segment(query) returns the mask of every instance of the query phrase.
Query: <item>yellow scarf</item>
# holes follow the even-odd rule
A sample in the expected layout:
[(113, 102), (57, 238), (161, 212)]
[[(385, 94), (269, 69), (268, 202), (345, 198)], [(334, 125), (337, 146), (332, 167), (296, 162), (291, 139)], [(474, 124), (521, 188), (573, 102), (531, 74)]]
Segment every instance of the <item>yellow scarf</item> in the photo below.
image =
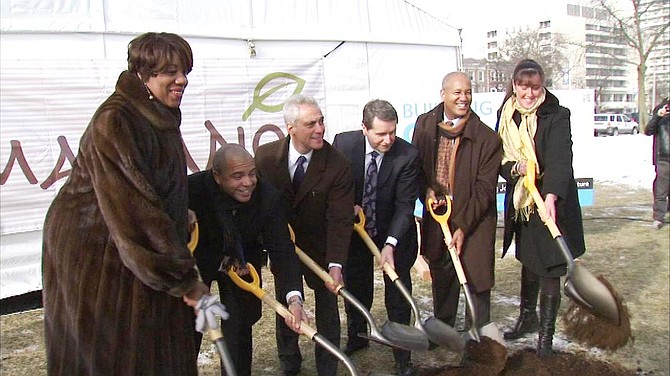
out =
[[(501, 116), (499, 124), (499, 133), (503, 142), (503, 156), (502, 165), (510, 161), (515, 162), (533, 160), (538, 167), (535, 151), (534, 138), (537, 128), (537, 117), (536, 113), (537, 109), (545, 100), (545, 90), (535, 103), (532, 108), (526, 109), (520, 106), (515, 95), (511, 96), (505, 103), (501, 112)], [(520, 217), (527, 221), (534, 209), (533, 200), (523, 185), (523, 179), (520, 178), (515, 185), (514, 189), (513, 200), (515, 212), (515, 219)], [(521, 114), (521, 121), (518, 128), (512, 117), (516, 110)]]

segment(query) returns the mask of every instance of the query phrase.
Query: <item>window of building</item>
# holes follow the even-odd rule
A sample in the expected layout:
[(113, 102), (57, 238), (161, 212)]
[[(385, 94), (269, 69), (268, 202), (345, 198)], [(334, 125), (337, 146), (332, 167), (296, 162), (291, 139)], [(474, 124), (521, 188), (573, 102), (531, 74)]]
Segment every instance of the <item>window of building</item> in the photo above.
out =
[(493, 38), (497, 37), (497, 32), (498, 31), (495, 30), (487, 32), (487, 37), (489, 38)]
[(489, 60), (493, 60), (497, 59), (498, 55), (498, 53), (496, 52), (491, 52), (489, 53), (488, 54), (488, 58)]
[(588, 30), (594, 30), (592, 31), (598, 30), (598, 26), (597, 25), (589, 24), (585, 24), (585, 29)]
[(595, 18), (595, 9), (591, 7), (583, 6), (581, 7), (582, 17), (591, 19)]
[(540, 22), (540, 28), (549, 28), (551, 25), (551, 21), (544, 21)]
[(488, 48), (491, 49), (497, 48), (497, 41), (493, 41), (495, 42), (489, 42), (488, 44)]
[(567, 15), (579, 17), (580, 15), (580, 6), (578, 5), (571, 4), (567, 4)]
[(484, 72), (480, 70), (479, 72), (478, 70), (478, 81), (484, 81)]
[(606, 10), (602, 9), (595, 9), (595, 18), (601, 20), (605, 20), (609, 18), (608, 12)]
[(633, 94), (626, 94), (626, 102), (634, 102), (635, 100), (635, 95)]

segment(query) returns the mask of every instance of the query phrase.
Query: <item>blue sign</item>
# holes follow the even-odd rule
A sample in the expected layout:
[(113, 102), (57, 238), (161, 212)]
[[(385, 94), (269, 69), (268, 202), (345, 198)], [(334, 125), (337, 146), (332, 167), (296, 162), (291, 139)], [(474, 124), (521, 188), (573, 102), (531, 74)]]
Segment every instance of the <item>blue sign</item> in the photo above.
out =
[[(578, 178), (574, 180), (577, 184), (579, 200), (581, 207), (586, 207), (593, 206), (594, 202), (594, 185), (593, 178)], [(498, 182), (497, 186), (496, 203), (497, 211), (501, 213), (504, 209), (504, 198), (506, 190), (506, 182)], [(418, 217), (422, 217), (423, 206), (419, 200), (416, 200), (414, 216)]]

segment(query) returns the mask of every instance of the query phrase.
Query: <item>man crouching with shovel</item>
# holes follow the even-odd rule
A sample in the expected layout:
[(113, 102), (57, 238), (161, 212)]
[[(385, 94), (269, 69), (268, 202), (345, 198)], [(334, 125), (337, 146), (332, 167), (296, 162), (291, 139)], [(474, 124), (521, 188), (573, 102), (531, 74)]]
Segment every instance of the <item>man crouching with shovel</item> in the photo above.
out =
[[(252, 348), (252, 327), (261, 317), (261, 301), (251, 294), (237, 287), (226, 274), (228, 266), (235, 265), (238, 275), (247, 275), (246, 262), (256, 265), (265, 265), (267, 256), (263, 250), (267, 250), (271, 263), (271, 268), (278, 289), (286, 298), (289, 310), (296, 320), (286, 319), (286, 325), (299, 334), (300, 321), (307, 321), (307, 316), (302, 307), (302, 279), (298, 260), (287, 226), (288, 207), (282, 195), (270, 184), (257, 177), (254, 160), (242, 146), (235, 144), (225, 144), (215, 153), (211, 169), (193, 174), (188, 177), (189, 187), (189, 207), (196, 215), (199, 227), (199, 241), (194, 253), (204, 283), (209, 286), (216, 279), (221, 299), (230, 315), (222, 324), (222, 331), (238, 376), (251, 376)], [(196, 346), (199, 351), (202, 336), (197, 332)]]

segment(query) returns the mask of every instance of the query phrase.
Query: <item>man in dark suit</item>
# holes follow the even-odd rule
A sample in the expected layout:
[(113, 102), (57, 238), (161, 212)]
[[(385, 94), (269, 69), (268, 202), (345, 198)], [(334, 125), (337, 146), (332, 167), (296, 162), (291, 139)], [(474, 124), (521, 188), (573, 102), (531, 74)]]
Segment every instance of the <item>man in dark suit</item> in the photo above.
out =
[[(363, 110), (362, 130), (341, 133), (335, 136), (333, 146), (347, 156), (352, 162), (355, 192), (355, 211), (364, 210), (366, 218), (366, 229), (381, 250), (382, 264), (387, 262), (394, 267), (404, 285), (411, 291), (410, 269), (416, 259), (418, 247), (416, 226), (413, 212), (419, 193), (418, 173), (420, 168), (417, 150), (405, 140), (396, 138), (397, 112), (388, 101), (376, 99), (367, 103)], [(345, 271), (345, 282), (348, 290), (369, 309), (372, 305), (374, 290), (373, 282), (374, 268), (373, 256), (359, 235), (352, 235)], [(411, 310), (409, 304), (388, 277), (384, 275), (385, 289), (385, 302), (389, 321), (410, 324)], [(367, 333), (367, 323), (362, 314), (347, 303), (348, 340), (345, 353), (350, 354), (369, 346), (368, 340), (359, 337), (357, 333)], [(410, 360), (411, 355), (409, 351), (393, 349), (398, 375), (413, 375), (415, 371)], [(367, 201), (373, 201), (374, 205), (368, 205)]]
[[(287, 224), (288, 207), (282, 194), (267, 182), (257, 178), (254, 160), (244, 148), (235, 144), (226, 144), (217, 151), (214, 157), (212, 169), (193, 174), (188, 177), (189, 189), (189, 207), (195, 213), (199, 226), (199, 241), (194, 253), (203, 281), (209, 286), (216, 279), (221, 299), (225, 304), (230, 317), (222, 323), (225, 340), (238, 376), (251, 375), (252, 349), (252, 326), (261, 316), (261, 302), (253, 295), (237, 287), (225, 272), (227, 266), (235, 264), (238, 268), (238, 274), (244, 275), (249, 272), (245, 267), (246, 261), (259, 268), (265, 264), (265, 250), (269, 253), (271, 268), (279, 292), (278, 296), (286, 297), (289, 309), (296, 318), (293, 322), (286, 320), (294, 331), (299, 332), (300, 321), (307, 319), (302, 307), (302, 282), (300, 271), (296, 266), (299, 261), (289, 234)], [(199, 351), (202, 336), (197, 332), (196, 347)]]
[[(327, 270), (337, 284), (342, 284), (342, 267), (345, 263), (353, 224), (353, 184), (350, 164), (346, 157), (336, 150), (323, 139), (325, 130), (324, 117), (316, 101), (311, 96), (295, 95), (287, 100), (283, 107), (284, 118), (289, 135), (285, 138), (259, 147), (254, 158), (262, 176), (266, 178), (284, 194), (290, 205), (289, 221), (295, 232), (296, 244), (323, 268)], [(307, 268), (303, 266), (303, 274), (308, 286), (314, 290), (315, 298), (317, 331), (336, 346), (340, 344), (340, 321), (335, 286), (324, 282)], [(298, 345), (297, 335), (288, 329), (282, 320), (277, 320), (277, 344), (282, 369), (285, 375), (299, 374), (302, 358)], [(338, 359), (321, 347), (316, 347), (315, 353), (318, 376), (337, 375)]]

